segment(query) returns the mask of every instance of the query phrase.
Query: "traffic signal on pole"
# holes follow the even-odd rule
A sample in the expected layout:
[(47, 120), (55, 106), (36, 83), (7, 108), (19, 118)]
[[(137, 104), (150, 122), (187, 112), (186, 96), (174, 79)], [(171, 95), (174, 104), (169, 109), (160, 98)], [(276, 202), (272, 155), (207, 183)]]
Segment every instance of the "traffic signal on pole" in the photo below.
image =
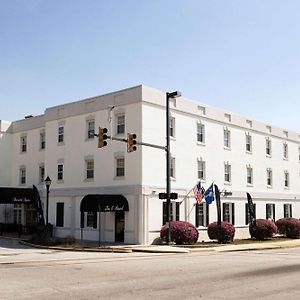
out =
[(107, 141), (106, 141), (108, 137), (107, 134), (108, 131), (107, 128), (103, 128), (99, 127), (98, 134), (98, 148), (101, 148), (107, 145)]
[(137, 150), (136, 144), (137, 144), (136, 138), (136, 134), (128, 133), (127, 136), (127, 152), (132, 152)]

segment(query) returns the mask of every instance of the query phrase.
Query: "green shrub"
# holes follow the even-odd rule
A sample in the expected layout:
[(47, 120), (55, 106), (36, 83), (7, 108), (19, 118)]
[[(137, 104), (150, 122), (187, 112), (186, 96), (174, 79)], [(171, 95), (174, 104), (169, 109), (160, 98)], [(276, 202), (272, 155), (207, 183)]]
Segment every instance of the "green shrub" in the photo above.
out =
[(233, 224), (223, 221), (225, 222), (221, 222), (221, 226), (216, 222), (214, 222), (208, 225), (207, 233), (208, 233), (209, 238), (213, 240), (217, 240), (220, 243), (225, 243), (232, 242), (234, 238), (235, 232), (235, 228)]
[(252, 239), (253, 238), (254, 238), (258, 240), (263, 240), (271, 238), (277, 233), (277, 227), (273, 221), (265, 219), (257, 219), (256, 222), (256, 226), (255, 226), (252, 224), (249, 225), (249, 231)]

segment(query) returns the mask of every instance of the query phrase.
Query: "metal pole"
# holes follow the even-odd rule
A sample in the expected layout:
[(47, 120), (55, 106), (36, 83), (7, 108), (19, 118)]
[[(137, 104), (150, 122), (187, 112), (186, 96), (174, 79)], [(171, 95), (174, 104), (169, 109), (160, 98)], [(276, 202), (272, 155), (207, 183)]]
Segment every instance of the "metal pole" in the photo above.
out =
[(170, 211), (170, 203), (171, 205), (170, 196), (170, 182), (171, 184), (170, 177), (170, 119), (169, 98), (169, 94), (167, 91), (166, 96), (166, 195), (167, 213), (166, 218), (167, 216), (167, 224), (168, 228), (167, 233), (167, 243), (170, 244), (171, 240), (171, 232)]
[(48, 223), (48, 217), (49, 203), (49, 187), (47, 184), (46, 189), (47, 193), (46, 194), (46, 226)]

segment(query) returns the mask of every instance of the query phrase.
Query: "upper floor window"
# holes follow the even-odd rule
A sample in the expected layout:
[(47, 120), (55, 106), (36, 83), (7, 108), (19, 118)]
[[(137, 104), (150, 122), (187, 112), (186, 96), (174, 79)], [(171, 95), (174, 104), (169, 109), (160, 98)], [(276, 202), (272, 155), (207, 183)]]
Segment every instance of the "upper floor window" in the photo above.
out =
[(116, 134), (124, 134), (125, 132), (125, 115), (123, 114), (121, 115), (117, 115), (116, 118)]
[(87, 121), (87, 125), (86, 123), (87, 132), (86, 137), (87, 135), (87, 139), (92, 139), (94, 138), (95, 128), (95, 121), (94, 119), (90, 119), (88, 120)]
[(175, 137), (175, 119), (174, 117), (170, 117), (169, 122), (170, 120), (170, 137), (176, 138)]
[(39, 169), (39, 183), (43, 183), (44, 182), (45, 172), (45, 168), (44, 164), (40, 164)]
[(170, 159), (170, 177), (175, 178), (175, 159), (176, 158), (172, 157)]
[(272, 185), (272, 170), (271, 169), (267, 169), (267, 186), (271, 187)]
[(252, 152), (252, 136), (250, 134), (246, 134), (246, 151), (248, 152)]
[(125, 158), (123, 157), (117, 157), (116, 160), (116, 177), (124, 177), (125, 175)]
[(19, 183), (22, 185), (26, 184), (26, 168), (27, 167), (24, 166), (20, 167), (19, 174), (20, 178), (19, 176)]
[(266, 154), (267, 156), (271, 156), (271, 141), (268, 137), (266, 140)]
[(58, 163), (57, 168), (57, 179), (58, 181), (62, 181), (64, 178), (64, 164), (62, 163)]
[(64, 126), (59, 126), (58, 129), (58, 143), (63, 143), (64, 141)]
[(224, 168), (224, 181), (227, 182), (231, 182), (231, 165), (227, 163), (225, 163)]
[(26, 135), (22, 135), (20, 139), (20, 149), (21, 153), (23, 153), (27, 151), (27, 137)]
[(205, 180), (205, 161), (200, 160), (199, 159), (197, 163), (198, 165), (198, 169), (197, 171), (198, 179), (203, 180)]
[(231, 145), (230, 140), (230, 131), (228, 129), (224, 129), (224, 147), (229, 148), (230, 148), (230, 143)]
[(290, 172), (286, 171), (284, 173), (284, 187), (287, 188), (289, 187), (289, 173)]
[(288, 145), (289, 144), (285, 143), (283, 145), (283, 157), (284, 159), (288, 159)]
[(41, 150), (45, 149), (46, 145), (46, 137), (45, 130), (42, 130), (40, 133), (40, 148)]
[(251, 166), (248, 166), (247, 169), (247, 183), (248, 185), (252, 185), (253, 183), (253, 170)]
[(292, 204), (284, 204), (284, 218), (291, 218), (292, 216)]
[(235, 221), (235, 220), (234, 203), (223, 203), (223, 221), (224, 221), (228, 222), (234, 225)]
[(205, 143), (205, 126), (203, 124), (199, 123), (197, 123), (197, 142), (204, 143)]
[(93, 179), (94, 177), (94, 160), (92, 159), (88, 159), (85, 161), (86, 167), (86, 179)]

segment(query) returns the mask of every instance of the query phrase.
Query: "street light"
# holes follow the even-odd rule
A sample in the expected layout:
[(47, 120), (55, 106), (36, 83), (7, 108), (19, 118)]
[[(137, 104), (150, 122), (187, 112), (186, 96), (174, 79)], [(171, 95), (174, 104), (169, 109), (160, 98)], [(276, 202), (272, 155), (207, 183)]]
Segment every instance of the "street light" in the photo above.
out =
[(168, 226), (167, 235), (167, 243), (170, 244), (171, 240), (171, 231), (170, 212), (171, 204), (170, 189), (171, 185), (170, 172), (170, 113), (169, 100), (172, 98), (176, 98), (181, 96), (181, 92), (177, 91), (175, 91), (170, 93), (166, 92), (166, 194), (167, 214), (166, 213), (167, 221), (167, 228)]
[(44, 181), (46, 186), (46, 193), (47, 191), (46, 196), (46, 226), (48, 223), (48, 217), (49, 201), (49, 189), (52, 181), (51, 180), (48, 175)]

